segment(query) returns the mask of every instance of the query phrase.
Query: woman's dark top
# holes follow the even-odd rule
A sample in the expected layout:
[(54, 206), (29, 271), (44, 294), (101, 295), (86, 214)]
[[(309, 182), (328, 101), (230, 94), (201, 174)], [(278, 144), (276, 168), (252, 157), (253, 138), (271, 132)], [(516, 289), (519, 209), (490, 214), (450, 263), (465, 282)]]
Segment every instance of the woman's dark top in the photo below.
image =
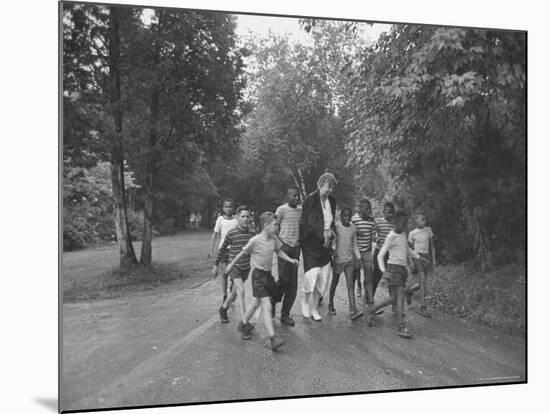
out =
[[(323, 247), (324, 241), (324, 220), (319, 191), (319, 189), (309, 195), (304, 201), (302, 208), (302, 214), (300, 224), (300, 245), (302, 250), (304, 265), (304, 273), (312, 268), (325, 266), (331, 259), (331, 247), (327, 248)], [(331, 225), (334, 229), (334, 221), (336, 206), (336, 201), (334, 197), (330, 196), (328, 198), (333, 218)]]

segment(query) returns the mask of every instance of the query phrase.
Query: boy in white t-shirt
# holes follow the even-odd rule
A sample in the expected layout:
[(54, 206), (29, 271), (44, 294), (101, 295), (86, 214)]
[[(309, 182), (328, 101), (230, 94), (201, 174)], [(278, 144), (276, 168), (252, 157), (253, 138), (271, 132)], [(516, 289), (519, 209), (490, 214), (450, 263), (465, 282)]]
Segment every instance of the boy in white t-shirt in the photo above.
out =
[[(222, 246), (226, 235), (229, 231), (237, 227), (238, 223), (236, 218), (234, 216), (234, 201), (231, 199), (225, 199), (223, 202), (223, 214), (217, 218), (213, 232), (210, 251), (208, 255), (209, 258), (216, 258), (218, 249)], [(218, 263), (215, 277), (221, 276), (221, 284), (223, 295), (223, 303), (226, 301), (228, 289), (227, 284), (227, 274), (224, 272), (228, 262), (228, 256), (226, 253)]]
[(413, 261), (415, 269), (419, 276), (419, 283), (416, 283), (407, 289), (406, 296), (408, 305), (411, 303), (412, 292), (420, 289), (420, 296), (421, 304), (419, 312), (423, 317), (432, 317), (427, 310), (425, 299), (427, 291), (427, 278), (433, 276), (433, 267), (436, 263), (435, 256), (435, 248), (433, 240), (433, 233), (431, 227), (427, 227), (425, 214), (419, 213), (415, 215), (416, 228), (409, 233), (408, 241), (410, 246), (415, 252), (419, 254), (420, 258)]
[[(394, 214), (393, 221), (394, 227), (387, 236), (381, 249), (376, 258), (380, 269), (383, 273), (383, 282), (388, 284), (390, 289), (390, 297), (378, 303), (373, 306), (369, 306), (367, 310), (367, 324), (372, 327), (372, 320), (377, 310), (382, 308), (391, 304), (397, 307), (398, 327), (398, 335), (405, 338), (412, 338), (411, 334), (404, 324), (403, 313), (404, 303), (406, 292), (405, 288), (408, 275), (408, 266), (409, 258), (418, 259), (419, 255), (408, 246), (407, 239), (405, 232), (407, 226), (408, 218), (407, 214), (403, 211), (399, 211)], [(386, 265), (384, 257), (389, 252), (389, 257)]]

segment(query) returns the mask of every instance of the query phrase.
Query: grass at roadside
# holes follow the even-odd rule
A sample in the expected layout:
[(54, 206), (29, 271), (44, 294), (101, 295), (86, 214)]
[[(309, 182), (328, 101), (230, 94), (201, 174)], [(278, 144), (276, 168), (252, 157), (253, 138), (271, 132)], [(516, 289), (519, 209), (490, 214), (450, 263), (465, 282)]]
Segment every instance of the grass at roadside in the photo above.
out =
[(501, 330), (509, 334), (520, 336), (525, 334), (526, 324), (526, 307), (525, 296), (526, 290), (525, 269), (522, 265), (513, 264), (497, 268), (484, 273), (468, 265), (452, 265), (438, 266), (434, 277), (428, 282), (429, 290), (428, 303), (433, 309), (452, 314), (458, 317)]
[[(156, 289), (170, 289), (175, 283), (180, 287), (189, 287), (198, 285), (210, 279), (211, 260), (207, 259), (207, 255), (210, 245), (211, 232), (183, 232), (174, 236), (158, 237), (153, 240), (153, 254), (154, 266), (150, 269), (138, 267), (126, 272), (118, 271), (118, 245), (104, 246), (103, 247), (63, 253), (63, 301), (68, 302), (119, 297), (132, 292), (141, 292)], [(139, 257), (140, 243), (134, 243), (134, 247)]]

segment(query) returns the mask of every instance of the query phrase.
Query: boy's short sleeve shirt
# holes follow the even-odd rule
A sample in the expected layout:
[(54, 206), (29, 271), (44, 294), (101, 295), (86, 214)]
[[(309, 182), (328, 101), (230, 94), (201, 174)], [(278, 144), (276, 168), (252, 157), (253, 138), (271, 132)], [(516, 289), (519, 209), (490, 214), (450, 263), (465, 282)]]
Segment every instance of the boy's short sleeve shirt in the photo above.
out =
[(224, 240), (227, 233), (231, 230), (237, 227), (238, 223), (236, 218), (227, 219), (223, 216), (219, 216), (216, 222), (214, 229), (214, 233), (220, 233), (220, 242), (218, 248), (222, 246)]
[(407, 266), (408, 250), (407, 238), (404, 233), (397, 234), (392, 230), (387, 236), (385, 241), (384, 246), (389, 253), (388, 264), (393, 264), (403, 266)]
[(273, 253), (278, 252), (281, 246), (280, 241), (273, 237), (267, 238), (261, 233), (250, 239), (246, 246), (243, 249), (246, 253), (250, 255), (250, 263), (252, 268), (260, 269), (269, 272), (272, 270), (273, 258)]
[(290, 246), (295, 247), (299, 245), (299, 228), (302, 211), (301, 207), (291, 208), (288, 203), (277, 207), (276, 213), (280, 218), (280, 227), (279, 236), (284, 243)]
[(433, 233), (431, 227), (425, 227), (421, 229), (415, 229), (410, 232), (408, 239), (409, 243), (412, 243), (414, 248), (415, 252), (423, 254), (429, 254), (429, 240), (433, 237)]
[(357, 231), (355, 226), (351, 223), (346, 228), (341, 222), (337, 222), (335, 226), (337, 235), (336, 242), (335, 263), (346, 263), (352, 261), (354, 256), (353, 245), (353, 238), (356, 234)]

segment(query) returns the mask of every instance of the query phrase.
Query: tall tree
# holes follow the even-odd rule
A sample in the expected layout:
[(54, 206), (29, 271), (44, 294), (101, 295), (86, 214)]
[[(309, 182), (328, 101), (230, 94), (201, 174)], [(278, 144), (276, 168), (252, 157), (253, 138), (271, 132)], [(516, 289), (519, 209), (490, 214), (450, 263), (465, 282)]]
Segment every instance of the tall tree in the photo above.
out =
[(347, 120), (350, 155), (354, 164), (364, 171), (370, 166), (384, 163), (398, 186), (394, 195), (407, 202), (407, 207), (427, 210), (432, 218), (432, 224), (440, 228), (441, 239), (448, 250), (462, 250), (457, 241), (469, 237), (471, 245), (456, 256), (463, 258), (473, 251), (483, 266), (491, 265), (494, 251), (502, 247), (509, 258), (514, 256), (510, 253), (523, 244), (524, 200), (525, 136), (525, 37), (524, 33), (475, 29), (442, 28), (412, 25), (395, 25), (390, 32), (382, 36), (376, 45), (362, 54), (362, 66), (349, 70), (349, 94), (353, 108)]
[[(143, 23), (133, 38), (129, 39), (130, 57), (132, 64), (128, 89), (133, 114), (131, 130), (134, 150), (129, 155), (136, 168), (136, 177), (143, 187), (142, 204), (144, 211), (144, 230), (140, 264), (150, 267), (152, 263), (152, 228), (164, 208), (158, 209), (157, 201), (161, 199), (177, 207), (182, 205), (182, 201), (193, 199), (195, 208), (217, 192), (206, 165), (215, 160), (217, 155), (229, 150), (237, 139), (241, 89), (243, 85), (241, 52), (236, 46), (234, 30), (235, 26), (234, 17), (219, 13), (178, 11), (162, 9), (155, 9)], [(189, 182), (200, 182), (203, 201), (197, 199), (197, 190), (194, 197), (189, 197)]]
[(107, 159), (111, 162), (111, 171), (114, 219), (117, 238), (120, 250), (120, 268), (126, 268), (137, 262), (128, 228), (124, 175), (123, 113), (121, 97), (121, 32), (126, 25), (121, 24), (131, 20), (128, 10), (123, 8), (73, 4), (64, 4), (63, 23), (63, 51), (64, 55), (63, 66), (64, 158), (83, 165), (92, 166), (100, 160)]

